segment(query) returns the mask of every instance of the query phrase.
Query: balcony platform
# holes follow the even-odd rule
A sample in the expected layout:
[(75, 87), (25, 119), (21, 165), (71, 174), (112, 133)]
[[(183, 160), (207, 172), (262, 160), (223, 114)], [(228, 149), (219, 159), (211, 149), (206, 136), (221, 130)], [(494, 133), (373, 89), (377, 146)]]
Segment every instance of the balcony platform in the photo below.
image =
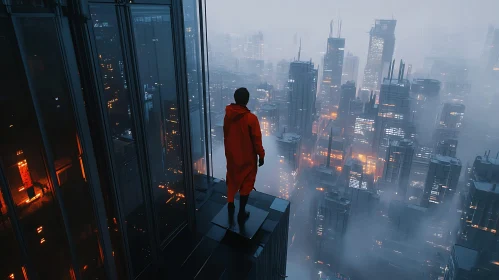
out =
[[(191, 232), (188, 226), (183, 228), (170, 243), (165, 246), (162, 256), (167, 265), (162, 273), (163, 279), (271, 279), (284, 279), (286, 271), (286, 264), (290, 203), (286, 201), (267, 194), (255, 191), (251, 193), (246, 208), (251, 212), (250, 217), (246, 222), (246, 233), (252, 233), (241, 236), (235, 228), (230, 229), (228, 222), (225, 182), (215, 179), (208, 179), (196, 180), (196, 233)], [(179, 269), (167, 270), (166, 267), (177, 267)], [(238, 206), (239, 197), (236, 196), (235, 206)], [(238, 209), (234, 210), (236, 217)], [(221, 220), (216, 219), (219, 214)]]
[(239, 202), (235, 200), (235, 210), (233, 213), (232, 217), (229, 217), (228, 208), (228, 204), (225, 204), (224, 206), (211, 222), (235, 234), (248, 239), (252, 239), (263, 224), (269, 213), (258, 208), (248, 205), (247, 204), (246, 209), (250, 214), (249, 218), (245, 221), (240, 224), (237, 220), (237, 214), (239, 210)]

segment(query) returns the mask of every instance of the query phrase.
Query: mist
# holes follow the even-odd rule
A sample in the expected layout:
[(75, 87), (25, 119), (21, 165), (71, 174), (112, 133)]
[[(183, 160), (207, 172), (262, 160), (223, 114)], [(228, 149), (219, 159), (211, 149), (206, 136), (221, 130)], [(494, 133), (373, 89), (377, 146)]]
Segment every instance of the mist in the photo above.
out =
[[(320, 86), (331, 20), (333, 20), (333, 36), (338, 37), (341, 20), (341, 37), (345, 39), (344, 54), (350, 53), (359, 57), (357, 91), (361, 87), (367, 58), (370, 37), (369, 32), (376, 19), (397, 19), (395, 31), (395, 50), (392, 58), (413, 66), (411, 79), (437, 79), (443, 84), (438, 97), (426, 104), (421, 117), (414, 123), (417, 135), (412, 139), (416, 145), (435, 149), (434, 135), (444, 103), (463, 103), (466, 108), (459, 132), (456, 158), (461, 161), (462, 167), (456, 194), (446, 204), (426, 208), (420, 205), (421, 197), (415, 202), (401, 199), (388, 192), (379, 192), (379, 206), (369, 214), (350, 214), (347, 227), (340, 242), (330, 241), (332, 249), (326, 254), (322, 253), (316, 233), (320, 202), (328, 191), (343, 193), (343, 187), (337, 187), (342, 167), (337, 177), (331, 176), (331, 188), (323, 187), (315, 172), (319, 166), (300, 166), (298, 179), (284, 196), (278, 172), (279, 154), (275, 136), (263, 137), (263, 144), (266, 151), (265, 166), (258, 169), (255, 190), (291, 200), (287, 279), (322, 279), (324, 270), (345, 274), (346, 279), (442, 279), (453, 246), (457, 243), (464, 197), (467, 193), (467, 167), (471, 166), (476, 156), (492, 149), (494, 158), (499, 148), (499, 80), (484, 70), (483, 60), (488, 26), (499, 28), (499, 0), (330, 0), (265, 0), (244, 1), (238, 0), (209, 0), (207, 4), (208, 43), (210, 53), (219, 53), (209, 58), (214, 70), (221, 68), (233, 75), (228, 78), (219, 73), (212, 80), (222, 105), (229, 102), (226, 97), (237, 87), (244, 86), (253, 94), (261, 83), (272, 83), (276, 94), (266, 102), (287, 106), (291, 101), (286, 97), (289, 90), (287, 70), (280, 73), (285, 78), (278, 80), (276, 64), (281, 61), (296, 61), (300, 50), (300, 61), (312, 61), (319, 73), (318, 82)], [(255, 59), (236, 53), (223, 53), (229, 51), (224, 40), (229, 37), (242, 48), (246, 39), (260, 32), (264, 35), (262, 57)], [(249, 75), (239, 68), (239, 62), (245, 59), (260, 60), (272, 65), (275, 76), (254, 72)], [(452, 76), (448, 73), (435, 73), (430, 62), (436, 58), (445, 60), (464, 73), (462, 77)], [(225, 178), (225, 160), (223, 146), (214, 149), (214, 177)], [(461, 96), (451, 89), (452, 83), (470, 86), (470, 90)], [(285, 108), (280, 114), (278, 135), (283, 132), (288, 113)], [(324, 115), (322, 111), (314, 116), (319, 124)], [(343, 154), (345, 158), (352, 157), (352, 150)], [(249, 105), (258, 103), (253, 95)], [(381, 175), (374, 180), (375, 184), (383, 179)], [(224, 106), (217, 106), (215, 111), (221, 112)], [(309, 153), (314, 154), (318, 141)], [(317, 91), (317, 103), (321, 96)]]
[(252, 1), (232, 0), (211, 0), (207, 2), (208, 25), (209, 36), (216, 33), (228, 33), (246, 35), (262, 31), (265, 39), (265, 59), (272, 61), (283, 59), (290, 60), (298, 54), (298, 43), (294, 38), (295, 34), (302, 39), (302, 58), (310, 59), (319, 64), (321, 55), (325, 50), (330, 21), (335, 19), (334, 34), (337, 35), (338, 28), (336, 24), (341, 18), (342, 22), (341, 36), (346, 38), (346, 52), (351, 52), (360, 57), (361, 74), (366, 61), (369, 39), (369, 31), (375, 19), (397, 19), (395, 57), (403, 58), (416, 69), (422, 67), (424, 57), (431, 55), (459, 56), (466, 58), (476, 58), (482, 47), (488, 24), (498, 25), (497, 9), (499, 11), (499, 1), (489, 0), (468, 1), (464, 0), (421, 0), (417, 1), (409, 0), (313, 0), (305, 2), (296, 0), (256, 0)]

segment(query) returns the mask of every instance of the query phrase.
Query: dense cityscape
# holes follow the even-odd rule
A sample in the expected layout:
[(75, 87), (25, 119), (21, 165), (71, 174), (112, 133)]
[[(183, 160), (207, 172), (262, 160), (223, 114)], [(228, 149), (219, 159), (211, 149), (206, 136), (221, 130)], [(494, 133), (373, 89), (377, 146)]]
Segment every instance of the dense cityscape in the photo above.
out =
[[(302, 49), (315, 43), (301, 40), (299, 34), (289, 39), (289, 47), (296, 50), (296, 56), (279, 58), (265, 54), (268, 45), (265, 29), (247, 33), (221, 33), (214, 29), (209, 32), (210, 98), (214, 162), (224, 161), (222, 126), (225, 106), (230, 103), (235, 89), (243, 85), (252, 92), (248, 107), (259, 117), (266, 150), (270, 152), (265, 160), (272, 165), (260, 169), (255, 188), (291, 201), (288, 262), (288, 279), (497, 279), (499, 275), (499, 241), (496, 234), (499, 224), (499, 189), (495, 189), (499, 178), (499, 134), (494, 119), (499, 101), (499, 27), (485, 26), (479, 61), (443, 54), (426, 56), (423, 67), (414, 68), (411, 62), (395, 55), (397, 25), (405, 19), (373, 19), (369, 32), (367, 58), (360, 58), (349, 51), (349, 38), (341, 37), (342, 22), (341, 18), (329, 21), (329, 34), (325, 34), (319, 62), (304, 56)], [(213, 170), (215, 177), (225, 178), (224, 165)], [(364, 71), (358, 63), (365, 60)]]
[[(364, 0), (338, 1), (256, 0), (252, 1), (226, 0), (132, 0), (10, 0), (0, 1), (0, 136), (0, 279), (82, 280), (189, 279), (315, 280), (410, 279), (460, 280), (499, 279), (499, 112), (499, 2), (488, 0), (480, 4), (465, 0), (417, 1)], [(246, 199), (252, 216), (236, 227), (219, 222), (227, 213), (226, 157), (224, 147), (224, 121), (226, 106), (234, 102), (234, 91), (243, 86), (251, 92), (247, 108), (259, 118), (266, 163), (259, 168), (254, 190)], [(242, 199), (236, 194), (236, 206)]]

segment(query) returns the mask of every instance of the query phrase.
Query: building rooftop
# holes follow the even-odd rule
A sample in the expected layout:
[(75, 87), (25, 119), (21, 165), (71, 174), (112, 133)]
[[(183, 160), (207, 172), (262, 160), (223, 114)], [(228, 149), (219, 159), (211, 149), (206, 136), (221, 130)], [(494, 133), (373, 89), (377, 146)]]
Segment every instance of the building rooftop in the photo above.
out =
[(407, 147), (413, 146), (413, 141), (412, 141), (408, 139), (404, 139), (400, 140), (394, 140), (390, 142), (390, 146), (394, 146)]
[(447, 163), (457, 165), (461, 165), (461, 161), (458, 159), (453, 157), (441, 155), (437, 154), (438, 155), (433, 156), (431, 160), (431, 162), (438, 163)]
[(477, 190), (499, 194), (499, 188), (498, 188), (496, 183), (492, 183), (480, 181), (474, 181), (474, 185)]
[(266, 103), (262, 105), (260, 109), (262, 111), (266, 111), (275, 110), (277, 109), (277, 105), (276, 104)]
[[(248, 277), (251, 275), (258, 275), (256, 269), (261, 267), (262, 263), (272, 256), (276, 256), (276, 251), (279, 239), (287, 235), (287, 229), (289, 225), (289, 201), (256, 191), (251, 192), (247, 205), (269, 213), (264, 222), (252, 239), (245, 239), (213, 223), (213, 218), (223, 209), (226, 204), (227, 187), (224, 181), (214, 179), (207, 183), (206, 176), (196, 182), (195, 196), (196, 210), (196, 221), (197, 235), (189, 234), (187, 226), (179, 232), (173, 241), (168, 244), (163, 257), (167, 263), (172, 265), (162, 269), (163, 279), (260, 279)], [(211, 185), (203, 188), (204, 183)], [(235, 195), (237, 201), (240, 195)], [(166, 269), (173, 267), (177, 269)]]
[(291, 143), (295, 143), (299, 141), (300, 141), (301, 137), (299, 134), (295, 133), (282, 133), (282, 135), (276, 139), (280, 142)]
[(328, 192), (330, 193), (326, 193), (325, 198), (327, 200), (340, 204), (344, 206), (350, 205), (350, 200), (343, 197), (337, 192)]
[(388, 85), (404, 87), (410, 88), (410, 82), (406, 79), (402, 79), (400, 80), (393, 78), (392, 79), (384, 78), (383, 81), (383, 85)]
[(472, 249), (457, 245), (455, 245), (454, 248), (454, 254), (456, 262), (456, 266), (464, 270), (471, 271), (471, 269), (475, 266), (478, 256), (478, 251), (476, 251)]
[(476, 159), (477, 160), (481, 161), (481, 163), (486, 164), (499, 165), (499, 158), (491, 158), (487, 156), (477, 156)]

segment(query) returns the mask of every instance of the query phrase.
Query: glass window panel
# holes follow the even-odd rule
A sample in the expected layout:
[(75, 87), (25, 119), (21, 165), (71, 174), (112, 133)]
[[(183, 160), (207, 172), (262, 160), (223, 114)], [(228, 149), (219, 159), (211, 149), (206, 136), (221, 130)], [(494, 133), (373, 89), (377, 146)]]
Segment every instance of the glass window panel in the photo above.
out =
[(114, 5), (95, 5), (90, 7), (94, 28), (97, 50), (100, 63), (100, 71), (103, 84), (104, 94), (102, 102), (106, 109), (108, 120), (109, 132), (112, 136), (112, 147), (114, 151), (115, 176), (118, 181), (118, 185), (121, 202), (120, 206), (125, 218), (131, 260), (135, 276), (143, 270), (150, 261), (150, 242), (146, 233), (147, 223), (145, 216), (145, 209), (139, 172), (135, 136), (131, 116), (130, 93), (127, 84), (124, 62), (120, 41), (118, 23)]
[[(70, 279), (70, 271), (71, 267), (68, 243), (60, 213), (53, 191), (53, 187), (47, 174), (39, 128), (28, 88), (24, 78), (23, 64), (15, 52), (16, 44), (11, 38), (11, 34), (1, 34), (7, 29), (0, 29), (0, 37), (3, 41), (0, 45), (0, 76), (6, 80), (11, 82), (3, 84), (0, 93), (0, 111), (3, 115), (0, 119), (0, 133), (1, 137), (0, 156), (11, 195), (27, 249), (34, 268), (40, 279)], [(32, 60), (29, 65), (32, 67), (41, 66)], [(9, 26), (6, 22), (0, 21), (0, 26)]]
[[(58, 50), (60, 49), (55, 23), (52, 18), (21, 18), (17, 19), (19, 41), (27, 64), (27, 71), (32, 87), (32, 94), (36, 96), (42, 119), (49, 146), (52, 153), (56, 175), (56, 182), (49, 180), (39, 182), (43, 192), (58, 186), (61, 193), (69, 224), (69, 233), (75, 246), (79, 268), (84, 278), (105, 277), (102, 254), (95, 224), (91, 193), (86, 178), (84, 157), (76, 125), (72, 103), (70, 96), (70, 87), (66, 80), (62, 54)], [(18, 165), (20, 175), (25, 187), (29, 186), (31, 182), (28, 170), (31, 168), (31, 162), (22, 162)], [(59, 240), (46, 237), (45, 243), (55, 243)], [(28, 199), (36, 199), (37, 193), (33, 198), (28, 190)], [(74, 88), (79, 89), (80, 85), (74, 85)], [(69, 36), (69, 34), (62, 34), (62, 36)]]
[(198, 9), (198, 0), (187, 0), (183, 1), (184, 15), (185, 39), (186, 65), (188, 85), (191, 140), (191, 149), (193, 161), (193, 168), (194, 174), (207, 174), (206, 161), (205, 113), (205, 104), (203, 94), (203, 87), (201, 59), (201, 51)]
[(20, 249), (16, 240), (8, 214), (8, 208), (5, 202), (5, 198), (2, 192), (3, 191), (3, 187), (0, 182), (0, 246), (4, 253), (0, 255), (0, 263), (2, 264), (0, 267), (0, 279), (22, 279), (27, 280), (25, 273), (25, 269), (20, 256)]
[(158, 221), (160, 238), (165, 239), (181, 224), (188, 219), (185, 204), (185, 191), (183, 180), (182, 146), (180, 132), (174, 59), (170, 10), (169, 6), (150, 6), (132, 6), (132, 15), (138, 65), (144, 106), (145, 127), (150, 165), (155, 209)]

